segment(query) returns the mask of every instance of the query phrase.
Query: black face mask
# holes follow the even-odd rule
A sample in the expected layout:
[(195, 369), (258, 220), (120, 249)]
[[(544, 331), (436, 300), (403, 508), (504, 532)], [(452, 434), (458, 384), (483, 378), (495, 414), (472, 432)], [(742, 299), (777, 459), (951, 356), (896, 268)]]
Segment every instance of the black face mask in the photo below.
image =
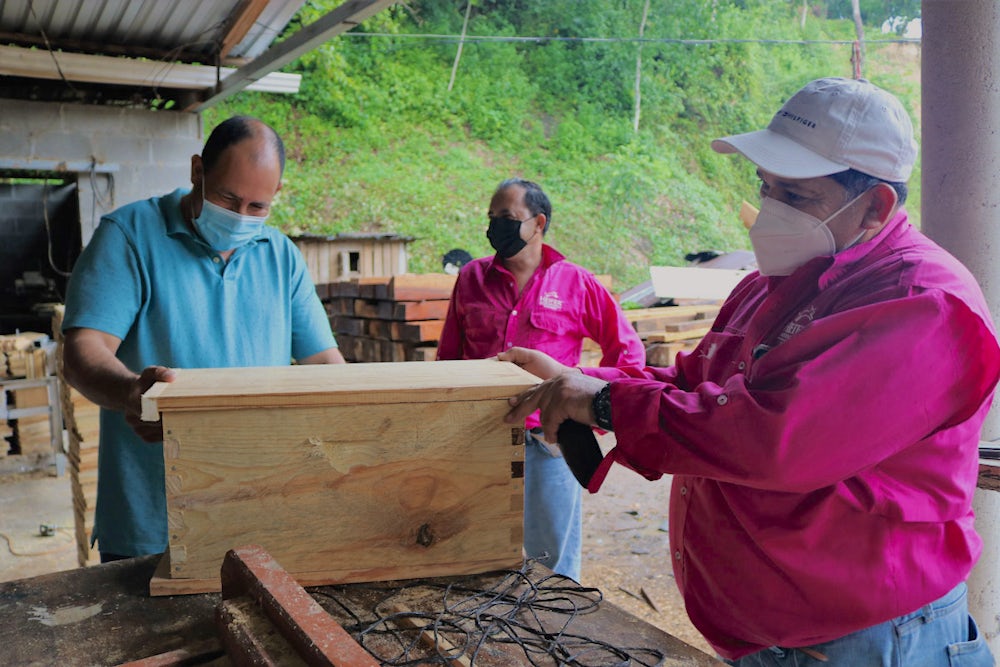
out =
[(520, 235), (520, 229), (522, 221), (505, 217), (490, 217), (487, 235), (491, 245), (503, 259), (507, 259), (516, 255), (528, 244)]

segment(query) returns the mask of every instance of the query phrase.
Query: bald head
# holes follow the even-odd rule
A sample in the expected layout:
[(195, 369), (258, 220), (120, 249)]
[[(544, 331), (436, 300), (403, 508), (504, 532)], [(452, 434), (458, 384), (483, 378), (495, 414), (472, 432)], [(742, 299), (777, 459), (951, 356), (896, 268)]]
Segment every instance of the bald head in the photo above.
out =
[(213, 129), (202, 151), (201, 160), (206, 173), (212, 172), (226, 149), (250, 139), (257, 145), (253, 155), (260, 163), (275, 157), (278, 161), (280, 173), (283, 173), (285, 158), (285, 148), (282, 140), (273, 128), (259, 120), (248, 116), (234, 116), (224, 121)]

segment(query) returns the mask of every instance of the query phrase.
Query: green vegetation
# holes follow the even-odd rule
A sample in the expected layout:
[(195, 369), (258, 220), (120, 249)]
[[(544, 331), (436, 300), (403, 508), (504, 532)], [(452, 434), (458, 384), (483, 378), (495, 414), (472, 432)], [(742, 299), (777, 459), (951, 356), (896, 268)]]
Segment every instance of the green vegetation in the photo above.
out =
[[(284, 69), (303, 74), (302, 91), (295, 97), (244, 92), (205, 114), (206, 129), (234, 113), (254, 114), (273, 125), (285, 138), (289, 155), (283, 187), (271, 220), (288, 233), (390, 232), (417, 237), (410, 247), (411, 271), (440, 271), (440, 255), (457, 246), (477, 256), (488, 254), (485, 211), (496, 183), (513, 174), (539, 182), (552, 198), (554, 213), (548, 240), (571, 259), (597, 273), (611, 274), (619, 290), (648, 279), (648, 265), (682, 265), (685, 252), (750, 247), (737, 213), (742, 199), (756, 203), (756, 180), (749, 162), (710, 151), (711, 138), (763, 127), (779, 104), (809, 79), (827, 75), (852, 76), (853, 20), (826, 18), (825, 3), (814, 0), (803, 27), (800, 0), (651, 0), (643, 42), (636, 41), (645, 0), (474, 0), (453, 89), (448, 89), (467, 3), (460, 0), (414, 0), (371, 17), (352, 34), (341, 35)], [(867, 41), (865, 76), (900, 96), (915, 119), (919, 109), (918, 46)], [(313, 0), (295, 19), (308, 25), (341, 0)], [(641, 126), (633, 132), (636, 57), (642, 49)], [(867, 40), (889, 40), (876, 29), (886, 17), (873, 10)], [(911, 211), (919, 211), (919, 171), (912, 180)], [(541, 37), (524, 42), (483, 37)], [(574, 38), (616, 38), (596, 42)]]

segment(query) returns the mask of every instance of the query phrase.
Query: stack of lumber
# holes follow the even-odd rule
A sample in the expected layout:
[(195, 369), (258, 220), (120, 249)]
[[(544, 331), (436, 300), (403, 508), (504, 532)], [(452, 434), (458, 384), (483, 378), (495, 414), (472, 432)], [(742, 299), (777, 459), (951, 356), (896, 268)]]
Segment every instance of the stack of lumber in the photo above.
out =
[(348, 362), (366, 362), (432, 361), (436, 358), (437, 344), (440, 337), (456, 277), (452, 275), (434, 273), (430, 274), (401, 274), (391, 277), (363, 278), (317, 285), (317, 290), (326, 308), (341, 351)]
[(660, 367), (672, 365), (678, 352), (692, 350), (709, 330), (721, 306), (718, 302), (709, 304), (685, 305), (629, 310), (625, 311), (626, 318), (630, 321), (642, 340), (646, 349), (646, 365)]
[[(646, 352), (646, 365), (661, 367), (672, 365), (678, 352), (692, 350), (709, 330), (720, 308), (720, 303), (672, 306), (625, 310), (624, 315), (634, 328), (643, 342)], [(579, 366), (599, 366), (602, 356), (602, 351), (597, 343), (585, 338)]]
[(61, 331), (63, 307), (57, 305), (53, 315), (53, 329), (57, 344), (56, 367), (60, 382), (60, 399), (64, 427), (68, 436), (68, 457), (74, 509), (74, 522), (79, 566), (95, 565), (100, 562), (98, 550), (90, 546), (90, 536), (93, 530), (97, 490), (97, 471), (100, 408), (66, 383), (63, 376), (62, 349), (63, 341)]
[[(434, 361), (456, 276), (444, 274), (401, 274), (391, 277), (363, 278), (317, 285), (317, 290), (325, 306), (342, 353), (348, 362)], [(628, 310), (623, 312), (641, 338), (646, 349), (646, 364), (653, 366), (671, 365), (678, 351), (693, 349), (709, 329), (722, 304), (713, 301), (708, 303)], [(598, 366), (603, 353), (596, 342), (585, 338), (579, 366)], [(598, 276), (606, 284), (610, 282), (606, 277)]]
[[(20, 454), (32, 461), (40, 460), (52, 452), (52, 442), (50, 418), (48, 414), (36, 414), (29, 416), (24, 416), (8, 422), (13, 431)], [(13, 396), (13, 405), (8, 406), (14, 409), (46, 408), (49, 404), (48, 399), (48, 391), (45, 386), (15, 389), (9, 391)]]
[(42, 378), (49, 374), (48, 353), (50, 347), (45, 344), (49, 342), (49, 337), (45, 333), (31, 332), (23, 332), (18, 334), (0, 335), (0, 351), (3, 355), (2, 364), (0, 368), (0, 376), (8, 378), (24, 378), (31, 379)]
[[(54, 347), (47, 334), (35, 332), (23, 332), (15, 334), (0, 335), (0, 352), (3, 356), (0, 362), (0, 386), (4, 379), (41, 379), (49, 375), (51, 357), (54, 353)], [(36, 461), (52, 452), (52, 446), (50, 421), (48, 414), (36, 414), (7, 421), (0, 435), (11, 444), (9, 450)], [(44, 386), (14, 389), (3, 394), (5, 400), (10, 396), (8, 408), (19, 409), (46, 408), (48, 404), (47, 390)], [(7, 443), (0, 443), (0, 457), (9, 454)]]

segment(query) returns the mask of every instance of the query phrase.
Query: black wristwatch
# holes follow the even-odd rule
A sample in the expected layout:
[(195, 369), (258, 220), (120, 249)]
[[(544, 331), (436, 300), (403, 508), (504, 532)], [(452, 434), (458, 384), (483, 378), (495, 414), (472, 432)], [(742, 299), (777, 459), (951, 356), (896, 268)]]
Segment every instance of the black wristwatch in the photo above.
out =
[(600, 428), (607, 431), (613, 431), (611, 406), (610, 399), (610, 382), (608, 382), (595, 394), (591, 404), (594, 412), (596, 425)]

